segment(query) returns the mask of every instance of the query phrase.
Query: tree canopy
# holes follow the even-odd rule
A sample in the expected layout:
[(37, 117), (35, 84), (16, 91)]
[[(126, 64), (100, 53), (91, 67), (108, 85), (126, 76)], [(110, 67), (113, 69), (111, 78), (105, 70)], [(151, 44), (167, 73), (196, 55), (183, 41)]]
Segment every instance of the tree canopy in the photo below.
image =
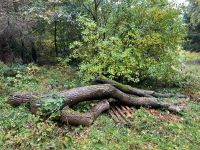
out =
[(199, 44), (200, 36), (200, 14), (199, 16), (200, 12), (200, 2), (197, 0), (191, 0), (188, 2), (190, 2), (188, 7), (187, 8), (185, 16), (186, 20), (186, 21), (189, 25), (188, 37), (187, 41), (188, 40), (185, 45), (185, 48), (192, 51), (198, 51), (199, 53), (200, 49), (200, 42)]
[[(79, 74), (84, 77), (84, 81), (88, 81), (98, 75), (104, 75), (108, 77), (135, 83), (151, 78), (157, 80), (161, 80), (165, 82), (172, 81), (177, 77), (177, 71), (180, 67), (179, 57), (177, 57), (184, 38), (186, 34), (186, 28), (181, 15), (182, 11), (180, 7), (175, 7), (175, 4), (165, 0), (126, 0), (122, 1), (116, 0), (72, 0), (43, 0), (27, 1), (24, 3), (20, 0), (13, 2), (2, 2), (5, 4), (9, 3), (8, 7), (11, 13), (6, 12), (10, 21), (6, 23), (9, 28), (2, 36), (11, 34), (7, 38), (7, 44), (2, 46), (2, 53), (9, 50), (10, 56), (12, 53), (13, 59), (19, 58), (18, 61), (22, 60), (23, 63), (34, 62), (41, 64), (56, 63), (58, 57), (64, 59), (70, 64), (74, 64), (79, 66)], [(6, 22), (2, 16), (4, 24)], [(13, 15), (17, 16), (17, 20)]]

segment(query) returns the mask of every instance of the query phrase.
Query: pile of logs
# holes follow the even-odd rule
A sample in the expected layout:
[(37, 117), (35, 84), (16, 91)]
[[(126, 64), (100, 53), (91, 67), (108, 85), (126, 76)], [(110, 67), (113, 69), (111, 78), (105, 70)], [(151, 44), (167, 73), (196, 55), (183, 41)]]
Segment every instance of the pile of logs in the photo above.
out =
[[(88, 126), (92, 124), (99, 115), (103, 112), (110, 109), (110, 102), (116, 101), (120, 104), (124, 104), (128, 106), (141, 107), (145, 107), (157, 109), (167, 110), (173, 113), (180, 113), (183, 109), (182, 107), (177, 105), (159, 102), (158, 98), (162, 97), (163, 98), (173, 97), (175, 96), (178, 98), (183, 98), (186, 96), (182, 95), (164, 94), (153, 91), (134, 88), (128, 85), (125, 85), (102, 76), (95, 79), (97, 85), (93, 85), (75, 88), (68, 90), (62, 91), (57, 93), (52, 96), (46, 94), (42, 95), (35, 93), (15, 93), (10, 96), (8, 100), (8, 103), (14, 106), (18, 106), (23, 103), (27, 103), (30, 105), (31, 111), (35, 115), (38, 111), (44, 113), (52, 113), (55, 111), (60, 111), (61, 109), (61, 114), (60, 118), (63, 123), (74, 125), (84, 125)], [(89, 112), (85, 113), (76, 112), (71, 109), (79, 103), (85, 101), (91, 101), (94, 100), (99, 100), (95, 107), (92, 108)]]

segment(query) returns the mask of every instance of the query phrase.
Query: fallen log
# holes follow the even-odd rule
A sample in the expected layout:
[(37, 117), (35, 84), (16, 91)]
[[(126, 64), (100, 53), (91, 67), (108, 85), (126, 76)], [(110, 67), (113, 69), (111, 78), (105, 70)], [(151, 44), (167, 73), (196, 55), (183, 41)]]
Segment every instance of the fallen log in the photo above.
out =
[(160, 97), (165, 98), (174, 97), (172, 96), (177, 96), (179, 98), (185, 98), (188, 96), (182, 95), (176, 95), (169, 93), (161, 93), (149, 90), (145, 90), (132, 87), (128, 85), (125, 85), (116, 81), (106, 78), (108, 77), (102, 76), (100, 76), (95, 79), (95, 82), (103, 84), (109, 84), (115, 87), (121, 91), (128, 94), (131, 94), (144, 97), (154, 97), (158, 98)]
[(30, 103), (30, 101), (37, 98), (37, 97), (41, 97), (42, 95), (37, 94), (39, 93), (27, 92), (16, 92), (11, 95), (10, 96), (7, 102), (11, 105), (14, 106), (18, 106), (22, 104), (23, 103)]
[[(121, 91), (113, 86), (109, 84), (102, 84), (98, 85), (94, 85), (75, 88), (69, 90), (56, 93), (53, 97), (49, 96), (44, 96), (35, 98), (34, 96), (26, 100), (25, 102), (27, 102), (30, 104), (31, 112), (35, 113), (39, 110), (45, 113), (49, 112), (64, 108), (65, 106), (69, 106), (70, 107), (75, 105), (79, 103), (80, 102), (92, 100), (105, 99), (113, 98), (124, 104), (134, 106), (141, 107), (149, 107), (153, 108), (160, 109), (168, 110), (175, 113), (179, 113), (182, 109), (179, 107), (172, 104), (168, 104), (157, 102), (157, 98), (151, 97), (135, 97), (125, 93)], [(19, 106), (19, 101), (23, 103), (24, 101), (19, 98), (19, 95), (18, 97), (18, 101), (17, 99), (13, 100), (13, 96), (7, 101), (14, 106), (16, 102)], [(24, 94), (22, 97), (25, 98)]]
[[(18, 94), (16, 97), (16, 94), (10, 97), (8, 102), (13, 105), (18, 105), (21, 103), (26, 102), (30, 103), (31, 111), (32, 113), (36, 113), (38, 109), (45, 111), (45, 112), (53, 110), (58, 109), (56, 106), (56, 101), (58, 101), (61, 97), (62, 101), (60, 105), (62, 109), (64, 107), (67, 105), (69, 106), (73, 106), (83, 101), (94, 100), (98, 99), (113, 98), (117, 99), (123, 103), (131, 105), (140, 106), (145, 106), (154, 105), (155, 108), (157, 99), (153, 98), (139, 97), (133, 97), (126, 94), (120, 91), (114, 87), (110, 85), (104, 84), (106, 85), (94, 85), (76, 88), (56, 93), (53, 97), (49, 96), (36, 96), (32, 94), (28, 95), (27, 93), (23, 94)], [(43, 109), (43, 107), (47, 107), (49, 109)]]
[(106, 100), (102, 100), (104, 101), (101, 101), (94, 107), (88, 112), (86, 113), (82, 113), (74, 111), (67, 106), (62, 110), (61, 115), (61, 119), (63, 123), (66, 123), (72, 125), (83, 125), (88, 126), (92, 124), (101, 113), (109, 109), (110, 109), (110, 105), (108, 101)]

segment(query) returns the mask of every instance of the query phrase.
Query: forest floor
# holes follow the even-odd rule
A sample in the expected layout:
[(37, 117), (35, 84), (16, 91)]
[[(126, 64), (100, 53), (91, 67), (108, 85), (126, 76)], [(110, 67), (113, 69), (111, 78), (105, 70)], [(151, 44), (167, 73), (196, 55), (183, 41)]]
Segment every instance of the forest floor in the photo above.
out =
[[(66, 125), (62, 125), (51, 120), (52, 119), (43, 120), (39, 117), (31, 114), (26, 105), (18, 107), (13, 107), (6, 103), (9, 94), (16, 91), (27, 91), (45, 93), (53, 92), (72, 87), (80, 86), (80, 79), (76, 79), (76, 71), (66, 66), (61, 66), (47, 67), (49, 66), (38, 67), (34, 65), (14, 65), (9, 67), (0, 63), (0, 68), (16, 70), (15, 76), (6, 77), (1, 76), (0, 81), (0, 149), (71, 149), (78, 150), (89, 149), (94, 150), (98, 149), (103, 150), (144, 149), (159, 149), (163, 150), (168, 149), (189, 149), (198, 150), (200, 147), (200, 103), (192, 100), (187, 103), (187, 109), (180, 116), (172, 116), (173, 119), (164, 116), (171, 116), (168, 111), (153, 111), (153, 112), (143, 108), (137, 110), (129, 119), (132, 123), (132, 126), (128, 127), (122, 125), (116, 126), (114, 122), (106, 112), (96, 120), (92, 126), (88, 127), (78, 126), (80, 127), (74, 127)], [(200, 55), (196, 54), (192, 54), (187, 57), (188, 60), (187, 67), (196, 72), (195, 74), (200, 75), (200, 63), (192, 62), (189, 60), (200, 59)], [(78, 105), (76, 109), (83, 112), (87, 111), (89, 106), (86, 101), (82, 104)], [(182, 89), (164, 89), (165, 91), (174, 92), (180, 91)], [(171, 101), (177, 102), (176, 97), (168, 100)]]

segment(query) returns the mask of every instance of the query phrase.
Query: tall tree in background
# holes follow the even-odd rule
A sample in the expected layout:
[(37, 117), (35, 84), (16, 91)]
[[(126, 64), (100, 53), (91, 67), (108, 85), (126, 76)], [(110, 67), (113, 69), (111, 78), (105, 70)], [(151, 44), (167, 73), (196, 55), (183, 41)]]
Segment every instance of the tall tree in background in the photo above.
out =
[[(24, 64), (32, 61), (35, 60), (36, 62), (36, 52), (34, 46), (32, 37), (29, 33), (30, 29), (32, 23), (28, 21), (25, 17), (20, 15), (20, 8), (28, 3), (28, 0), (24, 1), (25, 0), (2, 0), (0, 3), (0, 60), (6, 62), (11, 62), (16, 58), (20, 58)], [(35, 56), (34, 58), (31, 56)]]
[(35, 0), (30, 3), (30, 5), (28, 5), (27, 12), (29, 16), (30, 17), (38, 21), (33, 29), (33, 33), (37, 38), (37, 42), (43, 50), (40, 53), (43, 58), (47, 56), (61, 56), (61, 55), (69, 53), (69, 49), (68, 48), (70, 43), (78, 38), (79, 38), (80, 34), (78, 25), (76, 22), (76, 16), (80, 14), (78, 13), (81, 11), (79, 7), (79, 3), (75, 1), (65, 0)]
[(188, 41), (185, 45), (185, 48), (192, 51), (196, 51), (200, 52), (200, 41), (199, 43), (200, 39), (200, 1), (198, 0), (189, 0), (190, 3), (189, 4), (187, 8), (187, 11), (185, 15), (186, 21), (189, 25), (188, 37)]
[(100, 4), (104, 1), (102, 0), (82, 0), (82, 5), (86, 11), (87, 11), (89, 15), (91, 15), (94, 21), (98, 24), (98, 20), (100, 8)]

